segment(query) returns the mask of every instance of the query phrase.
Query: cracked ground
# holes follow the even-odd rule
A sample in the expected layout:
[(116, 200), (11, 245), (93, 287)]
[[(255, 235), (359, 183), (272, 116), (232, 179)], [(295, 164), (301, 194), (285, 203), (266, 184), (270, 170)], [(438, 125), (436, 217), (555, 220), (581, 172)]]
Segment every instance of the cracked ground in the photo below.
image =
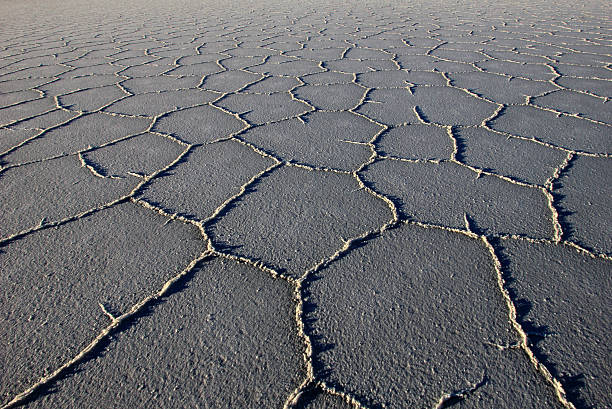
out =
[(611, 408), (612, 182), (612, 29), (609, 4), (603, 1), (569, 2), (346, 2), (327, 1), (257, 2), (65, 1), (0, 1), (0, 408), (58, 408), (522, 408)]

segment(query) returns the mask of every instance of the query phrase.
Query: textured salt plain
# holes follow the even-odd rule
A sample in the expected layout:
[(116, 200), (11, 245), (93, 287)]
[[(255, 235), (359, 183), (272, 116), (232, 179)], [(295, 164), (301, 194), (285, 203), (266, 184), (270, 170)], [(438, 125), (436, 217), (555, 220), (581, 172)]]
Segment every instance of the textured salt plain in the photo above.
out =
[(0, 406), (38, 408), (451, 408), (611, 408), (611, 371), (612, 153), (612, 34), (607, 2), (420, 2), (223, 2), (55, 2), (0, 2), (0, 340)]

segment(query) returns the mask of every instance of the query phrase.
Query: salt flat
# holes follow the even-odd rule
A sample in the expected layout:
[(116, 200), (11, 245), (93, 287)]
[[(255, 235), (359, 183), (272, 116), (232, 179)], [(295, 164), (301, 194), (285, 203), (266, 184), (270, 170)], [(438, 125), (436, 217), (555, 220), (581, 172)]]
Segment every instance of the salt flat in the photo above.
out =
[(225, 2), (12, 1), (0, 0), (0, 407), (57, 408), (612, 408), (611, 294), (612, 290), (612, 23), (608, 2), (354, 1)]

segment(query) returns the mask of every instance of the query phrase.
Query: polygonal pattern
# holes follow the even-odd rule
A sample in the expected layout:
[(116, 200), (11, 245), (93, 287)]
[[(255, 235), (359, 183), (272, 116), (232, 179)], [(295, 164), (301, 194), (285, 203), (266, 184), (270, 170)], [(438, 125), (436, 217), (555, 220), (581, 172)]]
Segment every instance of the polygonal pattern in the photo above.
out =
[(252, 2), (229, 0), (216, 8), (198, 1), (52, 2), (0, 2), (0, 340), (0, 407), (81, 408), (115, 407), (322, 408), (601, 408), (609, 406), (610, 265), (612, 258), (610, 227), (611, 130), (610, 7), (603, 0), (543, 2), (365, 2), (332, 0)]

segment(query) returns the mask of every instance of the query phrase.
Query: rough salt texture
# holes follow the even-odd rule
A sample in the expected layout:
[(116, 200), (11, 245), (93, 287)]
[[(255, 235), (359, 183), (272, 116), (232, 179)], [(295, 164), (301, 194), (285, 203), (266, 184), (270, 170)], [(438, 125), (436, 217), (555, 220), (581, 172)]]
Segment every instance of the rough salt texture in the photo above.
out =
[(182, 1), (88, 2), (27, 0), (0, 3), (0, 340), (0, 407), (265, 408), (601, 408), (610, 407), (610, 319), (612, 128), (611, 13), (605, 1), (436, 2), (278, 1)]

